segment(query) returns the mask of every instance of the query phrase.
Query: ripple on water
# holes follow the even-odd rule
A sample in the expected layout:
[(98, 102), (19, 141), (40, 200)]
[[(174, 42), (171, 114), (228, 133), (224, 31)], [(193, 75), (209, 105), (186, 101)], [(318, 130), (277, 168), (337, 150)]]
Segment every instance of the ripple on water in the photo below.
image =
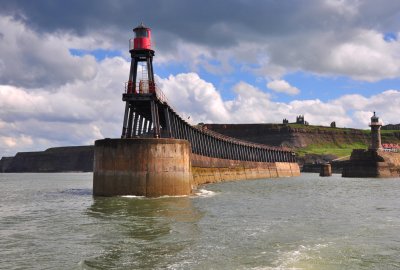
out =
[(84, 189), (68, 189), (61, 192), (61, 193), (70, 195), (85, 196), (92, 195), (94, 190), (86, 188)]
[(385, 181), (373, 179), (344, 179), (335, 175), (329, 178), (321, 178), (316, 174), (306, 174), (292, 179), (267, 179), (210, 184), (199, 188), (193, 195), (180, 198), (173, 197), (147, 198), (134, 196), (116, 197), (92, 197), (92, 175), (80, 174), (28, 174), (0, 175), (0, 255), (0, 269), (75, 269), (191, 269), (386, 269), (400, 269), (400, 199), (400, 181)]

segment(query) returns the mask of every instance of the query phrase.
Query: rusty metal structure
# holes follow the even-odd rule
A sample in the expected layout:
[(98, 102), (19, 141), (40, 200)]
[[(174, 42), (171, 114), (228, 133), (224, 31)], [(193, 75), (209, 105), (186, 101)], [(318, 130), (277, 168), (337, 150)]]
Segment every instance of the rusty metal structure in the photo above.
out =
[[(204, 156), (224, 159), (248, 161), (261, 162), (296, 162), (294, 153), (287, 148), (274, 147), (253, 143), (229, 137), (206, 129), (201, 126), (192, 126), (179, 116), (175, 110), (168, 104), (167, 100), (162, 92), (155, 83), (152, 63), (154, 55), (154, 51), (151, 46), (151, 29), (141, 24), (133, 30), (135, 34), (135, 38), (130, 40), (131, 67), (128, 81), (125, 85), (125, 89), (122, 98), (125, 103), (125, 113), (121, 138), (168, 138), (183, 139), (190, 142), (192, 153)], [(142, 68), (142, 78), (138, 80), (138, 64), (143, 63)]]

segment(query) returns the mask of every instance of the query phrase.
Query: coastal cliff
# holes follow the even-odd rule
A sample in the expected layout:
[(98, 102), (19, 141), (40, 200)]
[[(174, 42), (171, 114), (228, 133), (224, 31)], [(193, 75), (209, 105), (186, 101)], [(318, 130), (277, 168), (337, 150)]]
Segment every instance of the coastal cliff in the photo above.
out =
[(13, 157), (3, 157), (0, 161), (0, 172), (65, 172), (72, 171), (89, 172), (93, 171), (93, 166), (94, 150), (93, 146), (72, 146), (70, 147), (62, 147), (50, 148), (44, 151), (36, 152), (19, 152)]
[[(338, 146), (356, 144), (361, 144), (368, 145), (370, 141), (370, 131), (366, 130), (347, 128), (334, 128), (321, 126), (317, 126), (294, 124), (204, 124), (202, 127), (228, 136), (245, 140), (257, 143), (265, 144), (273, 146), (284, 146), (292, 148), (296, 148), (300, 150), (315, 145), (327, 145)], [(382, 132), (382, 142), (386, 143), (400, 143), (400, 131)]]

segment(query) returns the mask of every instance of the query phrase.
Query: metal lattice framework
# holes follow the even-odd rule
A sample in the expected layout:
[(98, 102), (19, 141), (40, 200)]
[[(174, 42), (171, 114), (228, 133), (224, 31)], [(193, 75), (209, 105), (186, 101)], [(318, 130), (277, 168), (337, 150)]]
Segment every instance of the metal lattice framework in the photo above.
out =
[(166, 138), (172, 138), (188, 140), (191, 144), (192, 153), (199, 155), (210, 157), (234, 160), (261, 162), (295, 162), (295, 154), (288, 149), (263, 145), (249, 142), (229, 137), (204, 128), (201, 126), (193, 126), (189, 124), (179, 116), (175, 110), (170, 106), (161, 90), (157, 88), (156, 84), (152, 81), (145, 81), (141, 80), (135, 87), (136, 91), (129, 91), (130, 85), (126, 85), (122, 100), (126, 102), (128, 108), (130, 117), (123, 135), (124, 138), (138, 138), (143, 137)]

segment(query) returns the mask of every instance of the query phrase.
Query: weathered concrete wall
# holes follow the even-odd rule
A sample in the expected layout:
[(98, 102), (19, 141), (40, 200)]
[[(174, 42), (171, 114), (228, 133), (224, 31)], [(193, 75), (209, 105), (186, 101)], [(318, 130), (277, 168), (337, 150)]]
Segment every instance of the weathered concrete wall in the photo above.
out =
[(191, 159), (192, 163), (193, 181), (193, 186), (196, 186), (207, 183), (212, 183), (224, 181), (257, 179), (264, 178), (283, 177), (300, 176), (300, 170), (297, 163), (288, 163), (280, 162), (274, 163), (256, 162), (232, 160), (221, 159), (208, 157), (192, 154)]
[(400, 177), (400, 153), (395, 153), (387, 152), (379, 150), (378, 151), (372, 150), (356, 149), (352, 152), (350, 160), (343, 169), (342, 177)]
[(325, 177), (331, 176), (332, 174), (332, 169), (331, 164), (327, 163), (329, 164), (321, 164), (320, 171), (320, 176)]
[(203, 184), (223, 181), (280, 177), (288, 177), (301, 175), (298, 163), (287, 163), (283, 162), (271, 163), (230, 160), (214, 158), (192, 154), (189, 142), (184, 140), (168, 139), (148, 139), (111, 139), (99, 140), (95, 142), (95, 151), (93, 183), (93, 194), (100, 196), (127, 195), (134, 195), (151, 197), (167, 195), (189, 195), (196, 186)]
[(134, 195), (152, 197), (166, 195), (188, 195), (191, 191), (191, 183), (192, 175), (190, 163), (190, 155), (191, 151), (189, 142), (184, 140), (168, 139), (157, 139), (147, 138), (145, 139), (109, 139), (99, 140), (95, 142), (95, 154), (93, 184), (93, 194), (102, 196), (125, 195)]

